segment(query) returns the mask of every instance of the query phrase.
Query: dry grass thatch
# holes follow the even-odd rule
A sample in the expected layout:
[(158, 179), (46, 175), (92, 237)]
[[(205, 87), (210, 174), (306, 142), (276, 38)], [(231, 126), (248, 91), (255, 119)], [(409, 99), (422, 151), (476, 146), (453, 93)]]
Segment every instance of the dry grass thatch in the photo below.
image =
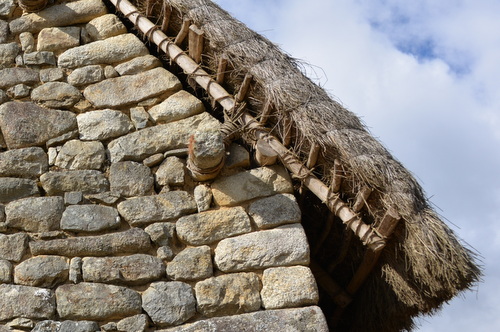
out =
[[(374, 190), (370, 203), (368, 220), (374, 221), (390, 207), (398, 211), (402, 219), (381, 257), (380, 262), (365, 285), (360, 291), (353, 306), (355, 319), (349, 324), (350, 330), (375, 331), (394, 331), (412, 328), (414, 315), (433, 312), (460, 292), (473, 286), (480, 278), (476, 254), (459, 241), (451, 230), (430, 206), (422, 189), (415, 179), (367, 130), (359, 118), (330, 97), (325, 91), (310, 80), (300, 70), (301, 65), (265, 38), (249, 29), (211, 1), (205, 0), (163, 0), (163, 4), (173, 8), (169, 29), (176, 33), (184, 17), (188, 17), (205, 32), (206, 40), (204, 48), (203, 63), (208, 72), (216, 73), (220, 57), (226, 57), (231, 67), (229, 76), (224, 83), (229, 92), (237, 91), (246, 73), (252, 74), (254, 79), (248, 98), (250, 110), (258, 117), (267, 102), (272, 104), (273, 111), (270, 123), (276, 136), (284, 137), (286, 119), (291, 120), (293, 125), (293, 147), (299, 159), (306, 160), (312, 143), (320, 144), (322, 150), (321, 157), (314, 172), (330, 184), (334, 159), (339, 159), (347, 170), (342, 190), (344, 199), (350, 202), (361, 187), (368, 186)], [(162, 4), (160, 0), (153, 13), (160, 17)], [(144, 1), (133, 1), (139, 7), (145, 8)]]

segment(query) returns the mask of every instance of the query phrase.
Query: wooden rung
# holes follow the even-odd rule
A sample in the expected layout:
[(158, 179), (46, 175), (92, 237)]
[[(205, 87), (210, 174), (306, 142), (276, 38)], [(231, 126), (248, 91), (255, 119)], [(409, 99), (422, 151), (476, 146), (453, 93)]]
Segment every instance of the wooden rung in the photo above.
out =
[(361, 188), (361, 189), (356, 195), (356, 199), (354, 204), (352, 208), (353, 211), (358, 212), (362, 209), (371, 193), (372, 193), (372, 189), (366, 186), (365, 186)]
[(219, 59), (219, 60), (217, 72), (216, 77), (216, 81), (218, 84), (222, 84), (224, 81), (224, 79), (226, 72), (228, 60), (227, 57), (223, 56)]
[(147, 0), (146, 3), (146, 16), (148, 17), (152, 16), (154, 4), (158, 1), (156, 0)]
[(311, 260), (310, 265), (311, 270), (317, 281), (319, 285), (337, 305), (343, 308), (347, 306), (352, 300), (352, 298), (332, 279), (330, 275), (319, 266), (315, 261)]
[(189, 45), (188, 47), (189, 51), (189, 55), (196, 63), (200, 63), (202, 59), (203, 48), (204, 44), (204, 32), (195, 25), (194, 24), (189, 26)]
[(272, 107), (271, 103), (269, 99), (267, 99), (262, 111), (259, 119), (259, 123), (264, 126), (267, 122), (272, 111)]
[(331, 187), (332, 192), (337, 193), (339, 192), (341, 187), (343, 176), (343, 171), (342, 166), (339, 160), (335, 158), (334, 163), (333, 174), (333, 178)]
[(283, 119), (283, 125), (284, 131), (283, 140), (283, 144), (285, 147), (289, 147), (291, 143), (292, 137), (292, 122), (289, 116), (287, 114)]
[(394, 230), (401, 218), (397, 211), (393, 208), (391, 208), (386, 211), (386, 213), (376, 228), (377, 232), (384, 237), (387, 238), (391, 236)]
[(255, 155), (257, 163), (261, 166), (267, 166), (275, 164), (277, 160), (278, 155), (275, 150), (271, 148), (269, 144), (264, 140), (263, 139), (259, 139), (256, 144), (255, 147), (256, 153)]
[(253, 79), (253, 75), (247, 73), (244, 78), (239, 90), (235, 97), (235, 99), (237, 103), (241, 103), (246, 97), (249, 91), (250, 87), (250, 85)]
[(320, 145), (316, 143), (313, 143), (311, 147), (306, 165), (307, 169), (311, 169), (315, 166), (318, 159), (319, 154), (320, 150)]
[(191, 21), (188, 19), (184, 19), (180, 30), (176, 37), (174, 41), (174, 44), (178, 46), (181, 45), (187, 36), (189, 32), (189, 28), (191, 24)]
[(163, 17), (161, 29), (163, 32), (167, 32), (170, 21), (171, 13), (172, 12), (171, 7), (164, 2), (163, 3)]

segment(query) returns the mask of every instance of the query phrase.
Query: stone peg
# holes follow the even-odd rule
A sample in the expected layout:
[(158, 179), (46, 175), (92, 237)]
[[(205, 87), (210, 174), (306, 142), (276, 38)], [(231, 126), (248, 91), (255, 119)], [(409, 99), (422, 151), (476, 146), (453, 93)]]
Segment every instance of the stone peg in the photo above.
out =
[(222, 135), (219, 131), (198, 131), (190, 137), (188, 148), (188, 158), (187, 165), (192, 177), (196, 181), (207, 181), (213, 179), (218, 175), (224, 164), (225, 154), (225, 147)]
[(35, 12), (39, 11), (43, 9), (47, 6), (48, 0), (19, 0), (19, 6), (26, 12)]

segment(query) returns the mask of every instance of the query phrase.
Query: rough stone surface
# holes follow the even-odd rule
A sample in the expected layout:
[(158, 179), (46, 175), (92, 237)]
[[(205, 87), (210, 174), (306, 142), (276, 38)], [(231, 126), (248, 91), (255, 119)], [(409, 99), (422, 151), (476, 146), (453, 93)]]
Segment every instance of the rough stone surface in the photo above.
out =
[(260, 229), (266, 229), (271, 228), (285, 224), (298, 223), (301, 221), (301, 211), (299, 205), (298, 205), (294, 196), (290, 194), (279, 194), (277, 195), (257, 200), (251, 204), (248, 209), (249, 214)]
[(115, 204), (120, 198), (120, 195), (107, 191), (109, 192), (105, 192), (94, 194), (89, 194), (84, 196), (85, 198), (91, 202), (98, 204), (111, 205)]
[(132, 122), (134, 126), (137, 130), (142, 129), (147, 127), (149, 119), (149, 114), (146, 112), (144, 107), (134, 107), (130, 109), (130, 117)]
[(90, 21), (86, 26), (86, 30), (93, 40), (101, 40), (127, 33), (127, 29), (117, 16), (113, 14), (107, 14), (96, 18)]
[(34, 198), (26, 198), (14, 201), (10, 203), (6, 206), (6, 222), (9, 227), (29, 232), (45, 232), (57, 230), (59, 229), (59, 225), (64, 209), (63, 199), (60, 197), (36, 197)]
[(218, 317), (200, 321), (180, 327), (162, 330), (158, 330), (158, 332), (226, 332), (241, 331), (264, 332), (274, 331), (313, 332), (328, 332), (329, 330), (323, 313), (319, 307), (315, 306), (293, 309), (288, 309), (268, 310), (234, 316)]
[(9, 149), (19, 148), (33, 146), (39, 146), (45, 144), (49, 139), (57, 137), (76, 128), (76, 116), (70, 112), (47, 109), (30, 102), (8, 102), (0, 105), (0, 126), (6, 143)]
[(225, 165), (226, 168), (231, 169), (240, 167), (242, 168), (246, 168), (250, 167), (250, 157), (249, 153), (245, 148), (238, 144), (232, 143), (229, 148), (229, 152), (226, 156)]
[(13, 99), (20, 99), (26, 97), (30, 95), (31, 88), (28, 86), (24, 84), (19, 84), (13, 87), (12, 87), (7, 90), (7, 95), (11, 97)]
[[(6, 43), (9, 37), (9, 26), (7, 22), (0, 19), (0, 44)], [(12, 0), (8, 0), (10, 1)]]
[(66, 142), (70, 140), (75, 139), (78, 137), (78, 131), (79, 130), (75, 129), (57, 137), (50, 139), (46, 142), (46, 146), (48, 147), (52, 147), (56, 146), (59, 147)]
[(47, 155), (43, 149), (38, 147), (28, 147), (30, 148), (15, 149), (3, 152), (0, 152), (0, 176), (5, 177), (37, 177), (48, 171), (48, 159)]
[(69, 280), (73, 283), (78, 283), (82, 281), (83, 280), (82, 273), (82, 258), (80, 257), (75, 257), (70, 260), (69, 271)]
[(133, 160), (140, 161), (156, 153), (187, 147), (190, 135), (197, 130), (207, 130), (220, 127), (220, 122), (207, 113), (203, 113), (198, 115), (174, 122), (143, 129), (118, 138), (110, 142), (108, 146), (111, 161), (116, 162), (124, 160)]
[(12, 265), (8, 260), (0, 259), (0, 284), (3, 283), (11, 283), (12, 281)]
[(52, 6), (47, 8), (42, 11), (25, 15), (10, 22), (10, 29), (13, 34), (18, 34), (25, 31), (34, 32), (32, 33), (38, 32), (44, 28), (75, 25), (81, 23), (86, 23), (95, 18), (103, 15), (107, 13), (107, 10), (104, 4), (101, 0), (80, 0)]
[(99, 326), (97, 322), (87, 321), (74, 321), (66, 320), (61, 322), (57, 321), (50, 320), (46, 320), (37, 323), (35, 327), (31, 332), (91, 332), (100, 331)]
[(209, 210), (212, 200), (212, 193), (209, 187), (205, 185), (199, 185), (195, 187), (194, 192), (194, 197), (197, 205), (198, 211), (199, 212), (201, 212)]
[[(9, 99), (8, 95), (2, 90), (0, 88), (0, 104), (2, 104), (8, 101)], [(1, 139), (0, 137), (0, 147), (4, 148), (6, 147), (4, 142), (2, 137)], [(1, 138), (1, 134), (0, 136)]]
[(5, 203), (19, 199), (32, 196), (38, 196), (39, 192), (36, 181), (29, 179), (10, 178), (4, 177), (6, 178), (1, 178), (0, 185), (0, 201)]
[(153, 189), (154, 179), (148, 166), (131, 161), (125, 161), (123, 162), (113, 163), (109, 170), (109, 174), (110, 190), (121, 195), (126, 197), (143, 196), (151, 193)]
[(35, 51), (37, 52), (24, 53), (22, 57), (24, 65), (56, 65), (56, 58), (53, 52), (47, 51)]
[(15, 4), (14, 0), (3, 0), (0, 4), (0, 18), (9, 18), (12, 14), (15, 8)]
[(192, 213), (196, 211), (196, 205), (192, 196), (183, 191), (173, 191), (157, 195), (138, 197), (129, 199), (118, 204), (117, 208), (121, 216), (133, 227), (152, 223), (158, 221), (165, 221), (173, 219), (186, 214)]
[(159, 223), (154, 223), (146, 227), (145, 230), (149, 235), (151, 239), (158, 247), (165, 246), (169, 247), (175, 245), (175, 223), (169, 222), (157, 222)]
[(279, 227), (274, 229), (246, 234), (220, 241), (215, 251), (215, 257), (214, 261), (217, 267), (222, 271), (227, 272), (231, 272), (270, 267), (296, 265), (305, 265), (309, 264), (309, 247), (305, 233), (300, 224), (293, 224)]
[(174, 281), (172, 282), (158, 282), (152, 283), (148, 289), (142, 295), (142, 304), (143, 308), (157, 327), (163, 327), (181, 324), (196, 314), (196, 302), (191, 287), (187, 284), (182, 282)]
[(103, 256), (121, 254), (148, 252), (151, 248), (150, 239), (147, 233), (140, 229), (134, 228), (123, 232), (107, 234), (98, 236), (91, 236), (43, 241), (31, 241), (29, 245), (33, 255), (52, 254), (63, 255), (67, 257), (86, 256)]
[(280, 193), (293, 193), (293, 187), (289, 176), (286, 170), (281, 166), (271, 166), (258, 168), (243, 172), (227, 177), (217, 179), (212, 185), (212, 190), (215, 203), (221, 206), (230, 205), (235, 205), (248, 200), (260, 197), (268, 196)]
[(242, 207), (236, 207), (232, 208), (223, 208), (219, 210), (209, 211), (182, 217), (177, 221), (176, 226), (177, 235), (182, 241), (192, 245), (197, 245), (210, 244), (219, 240), (229, 237), (246, 233), (251, 232), (250, 218)]
[(21, 47), (22, 51), (29, 53), (35, 51), (35, 40), (33, 34), (29, 32), (22, 32), (19, 36), (20, 44), (21, 42)]
[(61, 54), (58, 59), (58, 66), (64, 68), (71, 68), (80, 67), (88, 65), (109, 64), (125, 61), (136, 57), (148, 54), (148, 50), (141, 40), (132, 34), (124, 34), (91, 43), (70, 49)]
[(64, 79), (64, 72), (59, 68), (43, 68), (45, 69), (41, 69), (39, 73), (40, 77), (40, 81), (44, 82), (42, 83), (49, 82), (60, 81)]
[(38, 72), (30, 68), (11, 67), (13, 68), (6, 68), (0, 70), (0, 77), (2, 77), (2, 80), (0, 80), (0, 88), (5, 89), (19, 84), (34, 85), (40, 81), (40, 76)]
[(15, 267), (14, 272), (14, 283), (23, 285), (50, 288), (58, 284), (63, 283), (68, 280), (69, 270), (69, 259), (59, 256), (37, 256), (24, 261)]
[[(191, 151), (189, 157), (191, 161), (198, 168), (203, 169), (210, 169), (217, 166), (222, 162), (225, 155), (225, 146), (223, 140), (222, 133), (218, 130), (203, 131), (198, 131), (193, 134), (190, 146)], [(205, 180), (204, 178), (199, 180)]]
[(48, 82), (34, 89), (31, 94), (31, 99), (47, 107), (52, 108), (69, 108), (76, 104), (82, 97), (82, 95), (78, 89), (71, 85), (67, 83), (63, 82)]
[(83, 199), (83, 193), (78, 191), (74, 191), (76, 192), (65, 192), (64, 195), (64, 204), (67, 205), (74, 205), (82, 203)]
[(168, 185), (177, 186), (184, 185), (185, 177), (184, 162), (178, 157), (173, 156), (165, 159), (158, 169), (155, 175), (156, 181), (160, 186)]
[(195, 287), (198, 311), (206, 317), (233, 315), (245, 313), (259, 310), (261, 304), (260, 293), (260, 281), (256, 273), (236, 273), (214, 277), (198, 282)]
[(164, 161), (164, 157), (163, 154), (159, 153), (154, 155), (153, 155), (143, 160), (143, 163), (145, 166), (152, 167), (156, 166), (160, 164)]
[(100, 172), (96, 170), (68, 170), (70, 171), (56, 172), (49, 172), (42, 175), (40, 179), (43, 188), (47, 193), (49, 195), (57, 195), (65, 192), (80, 191), (86, 194), (104, 192), (109, 190), (109, 184), (107, 178)]
[(120, 218), (116, 209), (112, 207), (96, 205), (89, 204), (91, 205), (74, 205), (68, 206), (62, 215), (60, 226), (62, 230), (76, 232), (97, 232), (119, 228), (120, 222)]
[(19, 45), (14, 42), (12, 43), (0, 44), (0, 69), (5, 67), (9, 67), (13, 65), (17, 56), (21, 49)]
[(59, 316), (63, 319), (101, 320), (118, 319), (141, 313), (141, 299), (140, 294), (130, 289), (119, 286), (94, 283), (87, 283), (83, 282), (75, 285), (68, 284), (60, 286), (56, 289), (57, 309)]
[(319, 300), (318, 290), (315, 279), (310, 269), (304, 266), (295, 266), (291, 267), (281, 267), (266, 269), (263, 274), (262, 279), (263, 288), (261, 292), (262, 304), (265, 309), (276, 309), (292, 307), (297, 307), (317, 304)]
[(162, 66), (161, 61), (156, 57), (152, 55), (146, 55), (144, 56), (138, 57), (121, 64), (115, 66), (115, 69), (121, 76), (126, 75), (134, 75), (153, 68)]
[(35, 325), (34, 321), (32, 319), (24, 318), (16, 318), (8, 323), (7, 326), (11, 327), (12, 328), (19, 328), (23, 329), (30, 328), (30, 329), (34, 327)]
[(148, 111), (153, 120), (158, 123), (166, 123), (179, 120), (191, 116), (204, 112), (205, 110), (203, 103), (198, 99), (189, 93), (183, 90), (182, 90), (169, 97), (160, 104), (153, 107)]
[(29, 286), (17, 285), (0, 284), (0, 307), (0, 321), (21, 317), (35, 319), (49, 319), (54, 316), (56, 304), (54, 294), (51, 290)]
[(80, 139), (85, 140), (104, 140), (126, 134), (133, 128), (130, 119), (122, 112), (109, 109), (92, 111), (78, 115), (77, 118), (78, 127), (80, 134)]
[(164, 94), (171, 94), (181, 89), (181, 84), (177, 77), (162, 67), (158, 67), (135, 75), (129, 75), (108, 79), (98, 83), (88, 86), (84, 91), (84, 95), (96, 108), (113, 107), (119, 107), (134, 103), (156, 96)]
[(130, 317), (125, 318), (117, 322), (117, 328), (119, 331), (128, 332), (143, 332), (148, 328), (149, 324), (148, 317), (144, 314), (139, 314), (141, 315), (137, 315)]
[(104, 258), (92, 257), (83, 258), (83, 264), (82, 268), (83, 276), (83, 280), (87, 282), (108, 283), (131, 285), (135, 285), (144, 284), (148, 282), (162, 278), (165, 274), (165, 267), (161, 259), (153, 256), (142, 254), (136, 254), (136, 255), (116, 257), (108, 257)]
[(167, 275), (171, 280), (188, 281), (205, 279), (213, 276), (213, 268), (211, 256), (211, 250), (209, 246), (201, 246), (199, 247), (187, 248), (177, 254), (173, 260), (167, 264)]
[(72, 140), (65, 143), (59, 152), (54, 164), (60, 168), (76, 170), (93, 169), (100, 170), (105, 160), (105, 152), (103, 144), (98, 141), (92, 141), (88, 142), (76, 140)]
[(69, 84), (76, 86), (81, 86), (94, 83), (99, 82), (105, 79), (104, 75), (104, 71), (100, 65), (90, 65), (84, 67), (78, 68), (69, 74), (67, 79)]
[(75, 47), (80, 45), (80, 28), (73, 26), (71, 27), (62, 27), (48, 28), (42, 29), (38, 35), (37, 48), (38, 51), (50, 51), (55, 52)]

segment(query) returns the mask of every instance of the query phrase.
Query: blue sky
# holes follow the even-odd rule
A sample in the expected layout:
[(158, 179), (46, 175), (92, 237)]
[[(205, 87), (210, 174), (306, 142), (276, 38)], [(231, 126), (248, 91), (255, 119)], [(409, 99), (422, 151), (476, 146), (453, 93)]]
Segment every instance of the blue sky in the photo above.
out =
[(410, 170), (416, 175), (439, 212), (448, 219), (457, 235), (483, 254), (484, 280), (475, 291), (467, 292), (454, 300), (437, 315), (420, 320), (419, 332), (450, 331), (497, 331), (500, 323), (500, 241), (500, 152), (500, 0), (421, 0), (417, 1), (385, 0), (266, 0), (215, 0), (224, 8), (256, 31), (266, 36), (291, 55), (310, 64), (307, 73), (349, 109), (360, 116), (372, 132)]

